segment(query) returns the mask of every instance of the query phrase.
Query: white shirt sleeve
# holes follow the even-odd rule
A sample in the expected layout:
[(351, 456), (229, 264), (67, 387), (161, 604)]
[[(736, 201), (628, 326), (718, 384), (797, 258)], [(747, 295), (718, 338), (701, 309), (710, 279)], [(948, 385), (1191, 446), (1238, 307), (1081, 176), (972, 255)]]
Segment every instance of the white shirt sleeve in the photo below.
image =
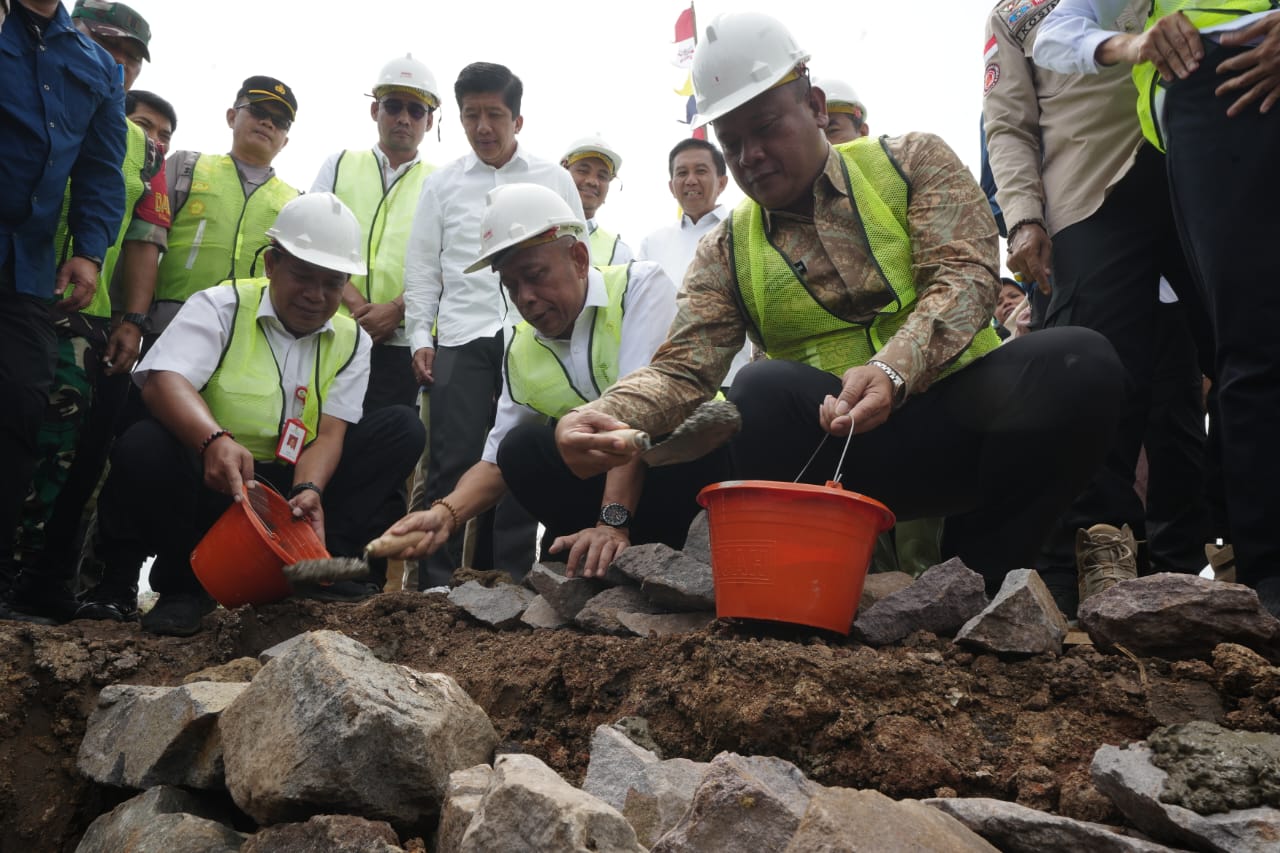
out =
[(443, 272), (441, 258), (443, 231), (440, 204), (436, 189), (442, 172), (438, 171), (426, 178), (415, 214), (404, 264), (405, 325), (410, 338), (410, 349), (414, 352), (425, 347), (433, 347), (432, 329), (435, 324), (443, 290)]
[(179, 373), (199, 391), (205, 386), (217, 367), (231, 333), (236, 310), (236, 288), (228, 286), (215, 286), (196, 292), (183, 305), (132, 375), (133, 381), (141, 388), (154, 370)]
[(619, 237), (615, 247), (612, 262), (615, 266), (625, 264), (635, 259), (634, 254), (628, 244), (623, 241)]
[(336, 180), (337, 167), (342, 151), (331, 155), (324, 161), (309, 191), (312, 193), (333, 192)]
[(357, 327), (358, 338), (356, 352), (351, 361), (335, 378), (323, 403), (323, 414), (330, 415), (351, 424), (360, 422), (363, 412), (363, 404), (369, 378), (372, 340), (362, 328)]
[[(541, 414), (528, 407), (515, 403), (511, 396), (504, 368), (502, 389), (497, 405), (494, 423), (487, 436), (481, 460), (497, 465), (498, 448), (510, 431), (521, 424), (546, 418)], [(505, 327), (504, 332), (503, 361), (515, 330), (511, 327)]]
[(624, 298), (624, 313), (619, 354), (618, 377), (622, 378), (635, 370), (648, 365), (657, 349), (667, 338), (670, 327), (676, 313), (676, 287), (657, 263), (638, 261), (632, 264), (627, 292)]
[(569, 204), (574, 213), (585, 222), (587, 218), (581, 204), (581, 198), (571, 176), (567, 170), (557, 165), (551, 172), (554, 184), (552, 188), (556, 190)]
[(1127, 0), (1062, 0), (1038, 27), (1033, 50), (1033, 58), (1036, 64), (1054, 71), (1067, 74), (1095, 74), (1101, 69), (1094, 56), (1099, 46), (1118, 33), (1114, 29), (1116, 20), (1127, 4)]

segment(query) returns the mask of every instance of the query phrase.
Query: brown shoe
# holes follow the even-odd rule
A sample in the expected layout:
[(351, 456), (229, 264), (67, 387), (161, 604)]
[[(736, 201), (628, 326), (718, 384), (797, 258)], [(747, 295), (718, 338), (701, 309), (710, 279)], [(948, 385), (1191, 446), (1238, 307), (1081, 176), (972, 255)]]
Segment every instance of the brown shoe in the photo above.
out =
[(1236, 571), (1233, 547), (1229, 543), (1222, 546), (1210, 543), (1204, 546), (1206, 558), (1214, 573), (1214, 580), (1232, 583), (1236, 582)]
[(1130, 527), (1126, 525), (1119, 529), (1111, 525), (1099, 523), (1094, 525), (1087, 530), (1081, 529), (1077, 531), (1076, 548), (1080, 604), (1095, 595), (1108, 589), (1123, 581), (1137, 578), (1136, 557), (1136, 543)]

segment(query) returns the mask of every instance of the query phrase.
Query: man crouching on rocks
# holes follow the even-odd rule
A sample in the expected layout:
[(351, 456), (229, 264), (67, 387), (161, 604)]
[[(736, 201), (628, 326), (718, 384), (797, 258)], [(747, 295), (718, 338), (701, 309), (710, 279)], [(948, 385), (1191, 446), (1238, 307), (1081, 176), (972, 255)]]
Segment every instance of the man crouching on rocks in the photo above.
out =
[[(371, 340), (349, 317), (336, 314), (349, 276), (365, 272), (360, 224), (332, 193), (299, 196), (283, 207), (268, 235), (272, 241), (264, 256), (266, 277), (229, 282), (197, 292), (184, 306), (133, 375), (152, 417), (133, 426), (117, 443), (100, 503), (101, 549), (109, 576), (137, 577), (137, 568), (148, 553), (157, 555), (149, 579), (160, 598), (142, 620), (142, 627), (151, 633), (186, 636), (200, 631), (202, 617), (215, 607), (191, 569), (189, 554), (230, 502), (243, 500), (246, 488), (274, 488), (287, 495), (295, 517), (307, 519), (334, 555), (353, 556), (390, 521), (369, 514), (404, 480), (420, 454), (425, 438), (417, 413), (406, 406), (391, 406), (362, 418), (362, 403), (368, 379)], [(354, 599), (379, 591), (375, 580), (330, 590)]]
[[(554, 425), (547, 423), (598, 397), (619, 378), (647, 364), (664, 339), (676, 308), (675, 286), (656, 263), (639, 261), (624, 265), (592, 267), (586, 224), (557, 193), (536, 184), (509, 184), (490, 191), (481, 223), (481, 256), (466, 272), (490, 266), (524, 321), (506, 332), (502, 391), (481, 460), (464, 473), (455, 490), (425, 511), (412, 513), (388, 530), (391, 534), (426, 533), (424, 540), (402, 556), (414, 558), (436, 551), (465, 521), (493, 507), (509, 488), (523, 507), (546, 527), (552, 554), (567, 552), (568, 574), (601, 575), (628, 544), (659, 542), (680, 549), (697, 509), (696, 494), (703, 486), (728, 477), (727, 452), (719, 450), (692, 462), (648, 470), (638, 458), (586, 481), (577, 478), (562, 462), (555, 446)], [(521, 579), (531, 567), (494, 566)]]

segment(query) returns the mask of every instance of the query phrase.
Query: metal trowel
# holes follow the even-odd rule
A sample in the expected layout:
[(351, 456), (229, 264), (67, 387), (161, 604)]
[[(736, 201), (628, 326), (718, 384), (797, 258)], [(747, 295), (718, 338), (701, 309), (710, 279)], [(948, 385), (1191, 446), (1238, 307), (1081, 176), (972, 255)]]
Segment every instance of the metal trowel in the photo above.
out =
[(684, 463), (700, 458), (728, 442), (741, 428), (741, 416), (734, 404), (726, 400), (711, 400), (700, 405), (671, 433), (662, 441), (653, 444), (648, 432), (632, 429), (618, 429), (603, 434), (622, 438), (641, 451), (641, 459), (651, 467)]
[(361, 558), (335, 557), (303, 560), (285, 567), (281, 570), (289, 583), (328, 583), (365, 577), (369, 572), (369, 558), (391, 557), (421, 542), (427, 534), (420, 531), (402, 535), (385, 534), (366, 544)]

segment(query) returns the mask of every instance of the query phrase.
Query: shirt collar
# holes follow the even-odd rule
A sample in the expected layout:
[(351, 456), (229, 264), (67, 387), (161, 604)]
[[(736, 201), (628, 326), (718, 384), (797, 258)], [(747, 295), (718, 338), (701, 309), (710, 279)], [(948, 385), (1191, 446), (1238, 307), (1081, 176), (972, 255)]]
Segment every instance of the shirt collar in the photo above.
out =
[(511, 168), (514, 164), (519, 163), (523, 169), (527, 170), (529, 163), (523, 149), (517, 140), (515, 151), (509, 161), (497, 170), (485, 163), (475, 154), (474, 150), (469, 150), (465, 156), (465, 171), (470, 171), (482, 168), (497, 171), (501, 171)]
[(416, 151), (412, 159), (404, 163), (398, 168), (391, 167), (388, 155), (384, 152), (379, 144), (375, 144), (372, 150), (384, 174), (390, 173), (394, 175), (407, 169), (420, 161), (421, 155), (420, 149)]
[(698, 223), (694, 223), (688, 215), (684, 214), (681, 219), (681, 229), (687, 229), (701, 226), (704, 220), (710, 219), (713, 224), (717, 224), (722, 221), (727, 217), (729, 210), (722, 204), (717, 204), (715, 207), (701, 218)]
[[(815, 198), (815, 208), (823, 195), (834, 193), (843, 196), (848, 196), (847, 183), (845, 179), (843, 159), (840, 153), (828, 143), (828, 154), (825, 166), (812, 188)], [(766, 233), (772, 232), (774, 215), (796, 220), (800, 218), (784, 212), (775, 212), (762, 208), (762, 224)]]
[[(585, 316), (587, 322), (592, 322), (593, 318), (588, 313), (588, 308), (598, 308), (607, 306), (609, 298), (602, 273), (596, 267), (590, 267), (588, 273), (587, 292), (582, 310), (574, 324), (575, 333)], [(544, 341), (554, 340), (543, 336), (535, 328), (535, 337)]]
[[(287, 335), (293, 336), (283, 324), (275, 310), (269, 286), (263, 290), (256, 315), (256, 319), (261, 326), (264, 320)], [(334, 331), (331, 318), (319, 328), (310, 334), (296, 338), (302, 340), (312, 337), (321, 333)]]

